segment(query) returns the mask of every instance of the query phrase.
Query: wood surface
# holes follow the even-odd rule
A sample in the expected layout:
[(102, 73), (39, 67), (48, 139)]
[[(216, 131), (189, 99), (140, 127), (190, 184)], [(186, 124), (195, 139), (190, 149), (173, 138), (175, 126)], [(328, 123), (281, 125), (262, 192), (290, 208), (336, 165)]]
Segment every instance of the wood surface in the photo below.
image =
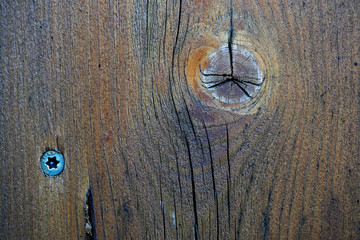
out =
[[(356, 0), (318, 0), (314, 1), (276, 0), (231, 0), (156, 1), (112, 0), (46, 1), (0, 0), (0, 7), (0, 200), (0, 239), (339, 239), (360, 239), (360, 2)], [(235, 40), (245, 35), (265, 57), (266, 86), (255, 107), (239, 110), (214, 105), (211, 99), (198, 98), (202, 90), (193, 86), (199, 58), (206, 55), (206, 49), (227, 41), (232, 26)], [(40, 157), (48, 149), (62, 151), (66, 160), (65, 172), (54, 178), (45, 176), (40, 168)]]

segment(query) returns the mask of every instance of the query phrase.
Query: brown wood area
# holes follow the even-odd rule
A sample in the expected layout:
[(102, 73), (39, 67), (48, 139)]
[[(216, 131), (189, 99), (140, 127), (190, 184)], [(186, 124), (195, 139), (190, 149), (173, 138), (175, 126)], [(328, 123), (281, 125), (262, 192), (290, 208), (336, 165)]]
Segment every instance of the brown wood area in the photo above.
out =
[[(321, 239), (360, 239), (360, 0), (318, 0), (314, 1), (276, 0), (196, 0), (162, 1), (108, 0), (48, 1), (0, 0), (0, 7), (0, 200), (0, 239)], [(198, 82), (200, 68), (207, 69), (207, 55), (224, 44), (223, 54), (229, 54), (243, 40), (250, 49), (263, 58), (264, 83), (254, 98), (243, 93), (244, 102), (234, 107), (215, 101)], [(45, 176), (40, 167), (40, 158), (46, 150), (58, 150), (65, 156), (64, 172), (55, 177)], [(238, 80), (228, 77), (229, 86)], [(244, 58), (238, 51), (233, 58)]]

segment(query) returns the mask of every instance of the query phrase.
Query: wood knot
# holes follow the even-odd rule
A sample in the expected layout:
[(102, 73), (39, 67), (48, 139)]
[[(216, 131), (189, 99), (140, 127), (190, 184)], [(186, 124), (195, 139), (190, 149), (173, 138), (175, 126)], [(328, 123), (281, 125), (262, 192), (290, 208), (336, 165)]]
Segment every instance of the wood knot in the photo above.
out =
[(207, 107), (219, 109), (238, 114), (250, 114), (255, 112), (268, 101), (272, 82), (267, 79), (268, 72), (272, 72), (273, 64), (268, 62), (269, 56), (255, 40), (247, 36), (239, 33), (235, 39), (227, 41), (226, 37), (211, 38), (207, 38), (205, 45), (199, 47), (191, 52), (187, 62), (186, 69), (188, 83), (191, 87), (192, 91), (202, 105)]
[(239, 104), (251, 100), (255, 98), (262, 85), (264, 80), (263, 73), (258, 61), (254, 55), (250, 50), (232, 43), (230, 48), (228, 45), (223, 46), (213, 52), (200, 63), (199, 70), (199, 80), (202, 87), (201, 90), (211, 97), (224, 104), (230, 104), (228, 105)]
[(273, 108), (271, 97), (276, 91), (278, 83), (277, 79), (278, 73), (277, 57), (276, 50), (269, 38), (261, 37), (255, 34), (250, 34), (244, 30), (234, 31), (231, 26), (229, 31), (218, 31), (203, 25), (201, 25), (190, 31), (188, 40), (191, 46), (186, 57), (184, 55), (185, 65), (185, 74), (184, 97), (187, 102), (187, 111), (191, 114), (193, 122), (200, 125), (204, 122), (209, 126), (232, 122), (254, 114), (261, 114)]

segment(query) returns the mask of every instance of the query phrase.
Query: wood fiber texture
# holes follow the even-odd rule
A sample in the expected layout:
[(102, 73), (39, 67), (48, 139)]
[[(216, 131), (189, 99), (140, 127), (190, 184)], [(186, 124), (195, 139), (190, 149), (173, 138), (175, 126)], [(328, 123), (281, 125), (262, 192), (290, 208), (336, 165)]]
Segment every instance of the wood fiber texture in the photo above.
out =
[[(356, 0), (331, 1), (255, 0), (218, 1), (214, 0), (147, 1), (121, 0), (38, 1), (0, 0), (0, 9), (0, 239), (263, 239), (360, 239), (360, 2)], [(229, 35), (232, 22), (235, 40), (242, 32), (254, 40), (268, 58), (266, 83), (268, 87), (257, 107), (248, 113), (244, 113), (213, 107), (197, 97), (189, 71), (199, 67), (188, 60), (203, 46), (209, 46)], [(60, 150), (66, 158), (65, 171), (56, 178), (45, 177), (40, 168), (40, 157), (48, 149)]]

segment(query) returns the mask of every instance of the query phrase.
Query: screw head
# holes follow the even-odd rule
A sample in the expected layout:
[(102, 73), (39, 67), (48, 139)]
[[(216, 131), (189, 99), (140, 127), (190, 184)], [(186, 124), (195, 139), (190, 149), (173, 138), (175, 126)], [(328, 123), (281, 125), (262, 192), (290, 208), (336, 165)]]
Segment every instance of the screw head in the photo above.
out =
[(63, 170), (65, 166), (65, 161), (64, 157), (61, 153), (54, 150), (49, 150), (44, 153), (41, 158), (40, 161), (41, 168), (44, 173), (49, 176), (55, 176), (61, 173)]

